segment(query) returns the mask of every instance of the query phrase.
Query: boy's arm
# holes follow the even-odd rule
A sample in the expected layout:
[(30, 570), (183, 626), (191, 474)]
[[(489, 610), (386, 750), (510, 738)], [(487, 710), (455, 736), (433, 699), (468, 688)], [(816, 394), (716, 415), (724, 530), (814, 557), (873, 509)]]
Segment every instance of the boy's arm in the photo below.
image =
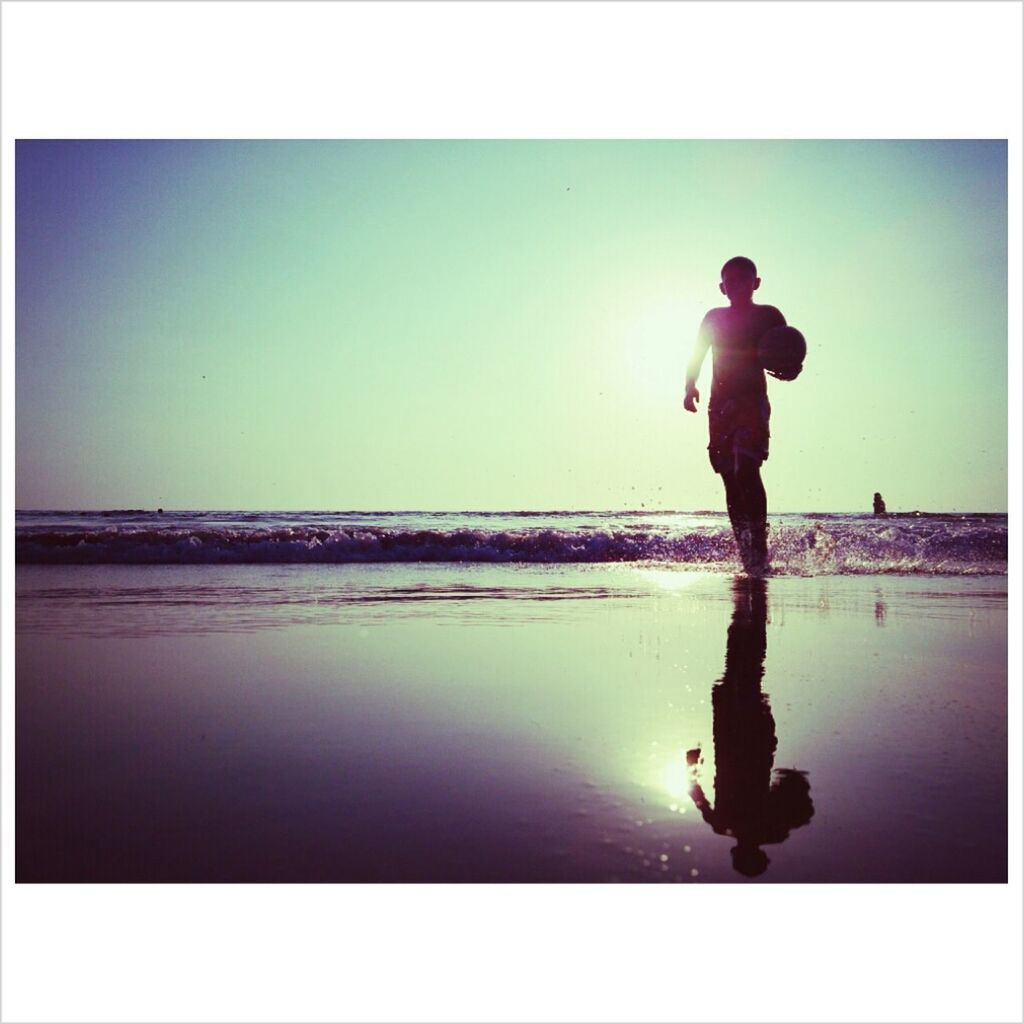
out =
[(684, 407), (687, 411), (696, 412), (696, 403), (699, 399), (699, 393), (696, 384), (705, 356), (712, 342), (712, 332), (709, 312), (704, 318), (696, 339), (687, 371)]
[(697, 782), (691, 784), (689, 793), (692, 800), (706, 822), (715, 828), (715, 811), (708, 801), (701, 787)]

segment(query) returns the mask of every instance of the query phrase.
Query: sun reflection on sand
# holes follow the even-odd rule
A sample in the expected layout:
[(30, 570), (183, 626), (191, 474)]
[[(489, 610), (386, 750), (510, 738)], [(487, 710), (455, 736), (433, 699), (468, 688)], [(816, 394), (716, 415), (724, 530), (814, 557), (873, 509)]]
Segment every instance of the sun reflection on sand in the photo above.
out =
[(690, 783), (690, 774), (687, 764), (686, 751), (681, 749), (673, 753), (669, 761), (663, 765), (658, 777), (658, 789), (672, 799), (669, 809), (685, 814), (685, 802), (688, 798)]
[(685, 591), (701, 583), (706, 583), (708, 577), (706, 573), (696, 572), (691, 569), (645, 568), (636, 568), (636, 574), (643, 580), (666, 591)]

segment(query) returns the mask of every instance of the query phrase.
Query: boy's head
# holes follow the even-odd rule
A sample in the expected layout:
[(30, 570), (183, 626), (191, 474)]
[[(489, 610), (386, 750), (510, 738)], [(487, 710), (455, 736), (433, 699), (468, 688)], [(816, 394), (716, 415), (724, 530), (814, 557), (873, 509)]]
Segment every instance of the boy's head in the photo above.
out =
[(757, 274), (756, 266), (753, 261), (745, 257), (738, 256), (726, 261), (721, 270), (720, 292), (728, 297), (731, 305), (749, 305), (752, 301), (753, 292), (757, 290), (761, 282)]
[(741, 841), (730, 850), (734, 869), (739, 873), (749, 877), (755, 877), (764, 873), (770, 863), (770, 859), (764, 851), (754, 843)]

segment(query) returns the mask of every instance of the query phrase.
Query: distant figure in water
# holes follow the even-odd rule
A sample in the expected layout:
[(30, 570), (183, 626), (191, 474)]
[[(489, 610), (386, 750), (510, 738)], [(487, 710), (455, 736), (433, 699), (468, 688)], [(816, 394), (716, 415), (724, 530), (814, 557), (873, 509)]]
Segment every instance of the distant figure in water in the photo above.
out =
[(751, 878), (764, 873), (770, 861), (761, 846), (784, 842), (791, 830), (809, 823), (814, 812), (805, 771), (773, 768), (777, 739), (769, 698), (761, 689), (766, 649), (767, 585), (764, 580), (739, 578), (733, 584), (734, 611), (727, 635), (725, 674), (712, 688), (713, 730), (716, 769), (714, 807), (710, 804), (697, 779), (699, 751), (691, 751), (686, 758), (692, 766), (690, 795), (705, 820), (717, 834), (732, 836), (737, 844), (730, 850), (735, 871)]
[(875, 492), (873, 499), (873, 511), (875, 515), (886, 515), (886, 506), (884, 500), (879, 492)]
[(721, 269), (720, 291), (729, 299), (730, 306), (711, 309), (703, 319), (688, 367), (684, 408), (693, 413), (700, 398), (696, 383), (708, 348), (712, 349), (713, 373), (708, 409), (710, 441), (708, 448), (711, 466), (723, 479), (729, 516), (746, 573), (761, 576), (768, 570), (767, 529), (767, 499), (759, 468), (768, 457), (770, 405), (768, 401), (765, 374), (758, 359), (757, 342), (770, 329), (787, 324), (783, 314), (775, 306), (754, 304), (751, 297), (761, 284), (754, 262), (742, 256), (729, 259)]

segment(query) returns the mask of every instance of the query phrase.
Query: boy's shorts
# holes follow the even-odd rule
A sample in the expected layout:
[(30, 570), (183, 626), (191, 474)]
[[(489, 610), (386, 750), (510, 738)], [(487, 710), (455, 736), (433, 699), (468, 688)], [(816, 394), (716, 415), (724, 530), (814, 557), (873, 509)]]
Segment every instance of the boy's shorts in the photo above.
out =
[(709, 409), (709, 427), (710, 441), (708, 448), (710, 462), (716, 473), (734, 471), (738, 457), (748, 458), (759, 466), (768, 458), (770, 433), (769, 429), (770, 405), (766, 396), (754, 396), (746, 399), (731, 399)]

